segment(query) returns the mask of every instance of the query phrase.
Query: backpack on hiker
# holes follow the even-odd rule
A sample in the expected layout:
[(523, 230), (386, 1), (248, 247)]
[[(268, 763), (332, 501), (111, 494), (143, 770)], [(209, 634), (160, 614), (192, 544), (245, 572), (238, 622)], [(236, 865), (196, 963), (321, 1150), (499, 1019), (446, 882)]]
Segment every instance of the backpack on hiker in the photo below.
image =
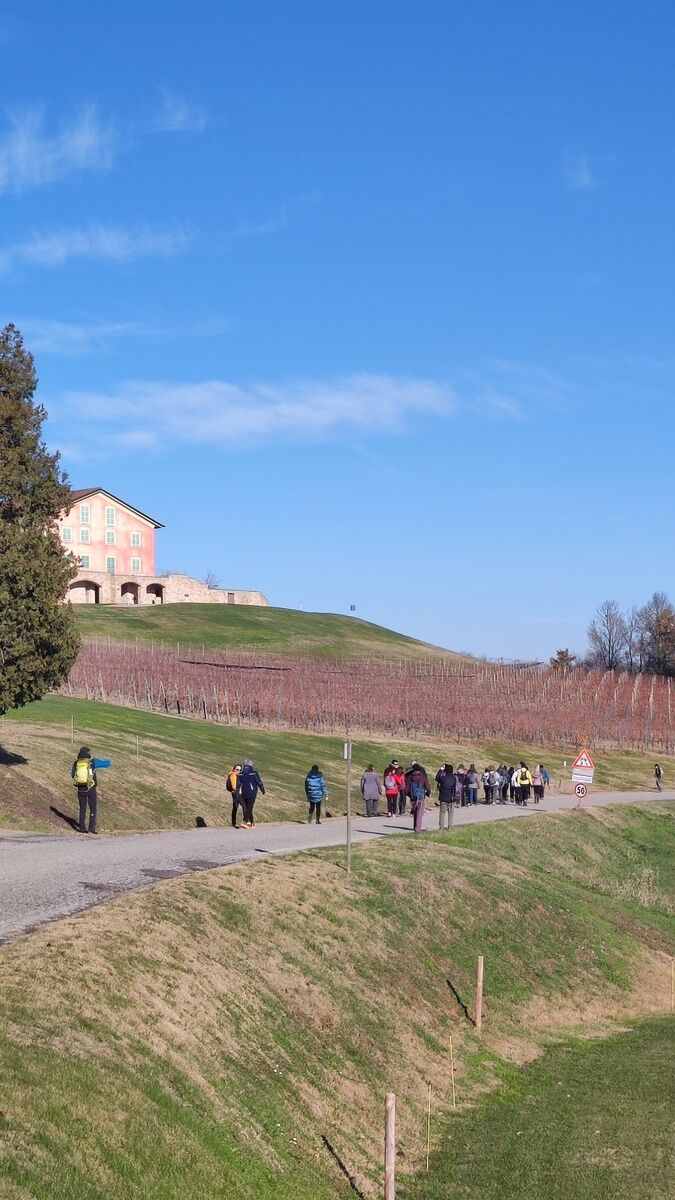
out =
[(386, 792), (394, 793), (398, 791), (398, 784), (393, 774), (387, 773), (384, 778), (384, 784)]
[(411, 802), (415, 807), (425, 799), (425, 790), (422, 781), (419, 779), (413, 778), (410, 783), (410, 796)]
[(236, 793), (239, 774), (236, 770), (233, 769), (228, 773), (226, 781), (226, 790), (234, 795)]
[(521, 769), (519, 773), (518, 781), (520, 786), (524, 787), (529, 785), (528, 773), (527, 769)]
[(91, 758), (81, 758), (76, 760), (73, 775), (73, 782), (76, 787), (85, 787), (89, 790), (95, 786), (95, 779)]

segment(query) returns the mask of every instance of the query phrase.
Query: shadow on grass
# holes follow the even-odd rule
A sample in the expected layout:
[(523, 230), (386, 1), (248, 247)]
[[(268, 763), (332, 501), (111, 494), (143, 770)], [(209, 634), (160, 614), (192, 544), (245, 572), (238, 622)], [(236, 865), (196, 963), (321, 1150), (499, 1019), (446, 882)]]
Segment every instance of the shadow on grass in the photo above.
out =
[(6, 766), (25, 765), (29, 760), (22, 755), (14, 753), (6, 749), (0, 744), (0, 765)]
[(449, 978), (447, 978), (446, 982), (449, 989), (453, 995), (459, 1007), (463, 1013), (467, 1021), (471, 1024), (475, 1026), (475, 1020), (470, 1014), (468, 1007), (462, 999), (460, 994), (457, 989)]
[(54, 806), (50, 805), (50, 811), (68, 825), (72, 829), (79, 832), (79, 824), (77, 819), (64, 813)]
[(322, 1134), (322, 1141), (331, 1156), (354, 1193), (361, 1200), (366, 1200), (364, 1193), (361, 1191), (355, 1178), (350, 1172), (348, 1168), (340, 1156), (326, 1136)]

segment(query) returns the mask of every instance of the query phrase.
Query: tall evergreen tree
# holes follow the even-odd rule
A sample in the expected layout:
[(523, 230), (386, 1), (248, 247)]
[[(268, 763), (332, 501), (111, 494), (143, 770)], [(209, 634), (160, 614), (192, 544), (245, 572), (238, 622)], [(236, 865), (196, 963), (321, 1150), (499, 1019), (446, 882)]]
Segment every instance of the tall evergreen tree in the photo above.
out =
[(56, 528), (56, 519), (71, 498), (67, 478), (59, 467), (59, 454), (49, 454), (41, 437), (45, 408), (33, 401), (37, 380), (32, 356), (24, 347), (20, 332), (11, 324), (0, 331), (0, 714), (39, 698), (65, 679), (77, 655), (79, 641), (70, 604), (63, 603), (69, 583), (78, 570), (73, 556), (65, 553)]

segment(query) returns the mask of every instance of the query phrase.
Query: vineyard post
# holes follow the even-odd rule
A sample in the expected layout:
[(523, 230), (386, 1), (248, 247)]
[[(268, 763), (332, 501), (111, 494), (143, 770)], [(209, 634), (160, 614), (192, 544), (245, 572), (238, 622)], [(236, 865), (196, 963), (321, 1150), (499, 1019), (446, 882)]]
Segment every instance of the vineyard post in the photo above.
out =
[(139, 735), (136, 735), (136, 760), (138, 763), (139, 759)]
[(74, 743), (74, 715), (71, 715), (71, 743)]

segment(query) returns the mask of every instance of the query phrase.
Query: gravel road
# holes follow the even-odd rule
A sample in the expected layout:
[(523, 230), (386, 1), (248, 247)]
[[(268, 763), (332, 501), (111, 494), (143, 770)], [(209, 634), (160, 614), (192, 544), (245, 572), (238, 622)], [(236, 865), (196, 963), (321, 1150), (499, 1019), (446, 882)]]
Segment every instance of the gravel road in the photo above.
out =
[[(152, 886), (159, 880), (273, 854), (283, 854), (346, 843), (346, 819), (325, 817), (320, 826), (297, 823), (262, 824), (252, 831), (212, 828), (125, 835), (104, 835), (0, 833), (0, 943), (10, 941), (45, 924), (108, 901), (122, 893)], [(573, 808), (577, 801), (571, 796), (550, 796), (538, 806), (478, 806), (454, 811), (455, 825), (514, 818), (526, 819), (541, 813)], [(412, 835), (410, 817), (397, 819), (356, 817), (352, 822), (354, 844), (379, 836)], [(590, 793), (583, 806), (675, 799), (675, 792)], [(438, 827), (438, 809), (432, 808), (426, 815), (426, 829), (432, 830)]]

